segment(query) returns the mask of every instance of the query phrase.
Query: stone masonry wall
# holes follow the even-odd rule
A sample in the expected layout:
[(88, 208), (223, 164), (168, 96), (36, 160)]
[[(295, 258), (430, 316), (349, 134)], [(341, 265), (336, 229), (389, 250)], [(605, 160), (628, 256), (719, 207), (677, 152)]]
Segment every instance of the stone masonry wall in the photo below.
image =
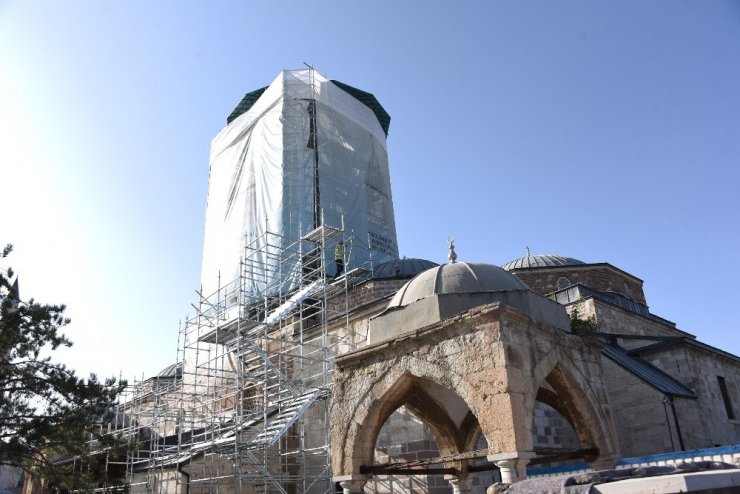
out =
[[(581, 302), (568, 305), (565, 309), (570, 313), (576, 307), (579, 312), (579, 316), (584, 319), (595, 316), (598, 331), (604, 333), (611, 333), (640, 336), (675, 337), (687, 336), (687, 333), (677, 330), (641, 316), (592, 299), (587, 299)], [(628, 349), (645, 345), (650, 342), (642, 340), (624, 340), (619, 343)]]
[(602, 291), (610, 291), (620, 293), (633, 300), (647, 305), (641, 283), (607, 266), (568, 266), (570, 267), (515, 270), (511, 272), (523, 281), (531, 289), (541, 294), (545, 295), (558, 290), (557, 281), (562, 277), (567, 277), (571, 284), (579, 283), (594, 289)]
[(535, 449), (542, 448), (555, 448), (578, 449), (580, 446), (576, 433), (564, 417), (554, 409), (548, 405), (539, 401), (535, 403), (533, 415), (533, 442)]
[[(704, 439), (709, 446), (740, 443), (740, 398), (740, 362), (729, 358), (713, 357), (705, 351), (694, 347), (688, 347), (687, 354), (690, 368), (693, 372), (693, 388), (699, 397), (702, 409), (700, 417), (706, 422), (707, 435)], [(724, 377), (735, 418), (729, 418), (722, 398), (717, 376)]]
[(534, 323), (532, 319), (500, 304), (490, 304), (472, 310), (394, 341), (386, 342), (337, 358), (333, 399), (331, 409), (332, 462), (335, 476), (356, 473), (361, 465), (372, 460), (366, 455), (375, 448), (369, 441), (383, 408), (403, 400), (404, 387), (417, 378), (430, 380), (454, 392), (465, 401), (477, 418), (487, 439), (490, 454), (533, 450), (532, 420), (537, 386), (557, 364), (571, 380), (561, 384), (568, 388), (569, 398), (581, 412), (581, 428), (595, 442), (584, 446), (598, 445), (603, 455), (615, 455), (617, 445), (606, 390), (601, 383), (600, 354), (578, 337)]
[[(693, 347), (683, 345), (669, 347), (643, 355), (643, 359), (672, 376), (697, 394), (697, 400), (675, 397), (674, 404), (678, 418), (678, 423), (685, 448), (703, 448), (740, 442), (740, 421), (728, 419), (717, 381), (717, 376), (725, 377), (730, 395), (739, 396), (740, 366), (737, 361)], [(623, 456), (650, 454), (678, 450), (680, 446), (671, 406), (667, 404), (669, 417), (666, 419), (666, 408), (663, 404), (663, 395), (607, 359), (603, 359), (606, 366), (610, 395), (620, 437)], [(626, 311), (590, 299), (572, 306), (578, 306), (580, 315), (585, 318), (595, 313), (598, 331), (635, 336), (683, 337), (687, 334)], [(630, 339), (619, 339), (619, 345), (629, 350), (649, 345), (660, 340)], [(669, 433), (667, 422), (671, 429)]]
[[(406, 283), (409, 279), (386, 279), (382, 280), (371, 280), (349, 288), (346, 303), (350, 311), (369, 303), (373, 302), (393, 294)], [(340, 313), (345, 311), (345, 296), (339, 295), (329, 301), (328, 306), (329, 313)]]
[[(689, 449), (707, 448), (716, 446), (740, 443), (740, 420), (737, 420), (740, 376), (740, 363), (733, 359), (713, 354), (705, 350), (687, 345), (676, 345), (643, 355), (643, 359), (668, 373), (694, 391), (697, 396), (697, 400), (675, 399), (677, 413), (685, 447)], [(729, 418), (723, 401), (718, 382), (717, 376), (724, 377), (730, 397), (733, 402), (734, 420)]]
[[(607, 380), (612, 408), (618, 434), (622, 457), (637, 456), (674, 451), (669, 428), (676, 429), (673, 424), (668, 424), (664, 406), (662, 402), (663, 395), (636, 377), (608, 359), (604, 358), (602, 362)], [(677, 440), (673, 432), (675, 447), (677, 447)]]

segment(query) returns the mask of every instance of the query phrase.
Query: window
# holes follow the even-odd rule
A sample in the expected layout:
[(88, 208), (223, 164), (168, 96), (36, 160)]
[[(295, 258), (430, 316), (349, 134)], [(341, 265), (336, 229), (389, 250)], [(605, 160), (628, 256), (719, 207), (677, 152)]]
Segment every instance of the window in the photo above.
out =
[(624, 294), (629, 297), (631, 298), (632, 297), (632, 293), (630, 287), (626, 282), (623, 283), (624, 289)]
[(561, 290), (567, 288), (572, 284), (568, 278), (566, 277), (559, 277), (557, 281), (557, 290)]
[(724, 404), (728, 418), (735, 421), (736, 417), (727, 387), (726, 383), (725, 378), (721, 376), (717, 376), (718, 383)]

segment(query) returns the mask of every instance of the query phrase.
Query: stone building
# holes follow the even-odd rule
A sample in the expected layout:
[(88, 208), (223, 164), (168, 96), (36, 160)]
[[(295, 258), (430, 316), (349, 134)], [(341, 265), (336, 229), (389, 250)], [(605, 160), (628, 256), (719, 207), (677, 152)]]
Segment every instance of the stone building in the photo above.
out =
[[(563, 256), (529, 256), (506, 263), (500, 271), (491, 265), (451, 264), (426, 270), (400, 288), (387, 303), (380, 303), (380, 314), (370, 318), (367, 346), (338, 356), (332, 420), (333, 469), (350, 492), (378, 484), (372, 479), (381, 472), (404, 472), (401, 467), (382, 469), (377, 458), (391, 465), (417, 459), (408, 448), (396, 443), (394, 459), (387, 453), (395, 449), (382, 432), (411, 413), (428, 428), (416, 441), (428, 456), (459, 454), (477, 449), (481, 435), (489, 446), (482, 456), (500, 468), (505, 481), (520, 478), (527, 464), (539, 464), (544, 456), (558, 461), (557, 452), (577, 451), (597, 468), (611, 466), (618, 457), (636, 456), (739, 443), (740, 429), (732, 399), (737, 393), (740, 360), (735, 356), (701, 343), (669, 321), (649, 313), (643, 291), (642, 280), (607, 263), (588, 264)], [(457, 490), (481, 490), (480, 473), (467, 474), (469, 460), (449, 463), (447, 476)], [(586, 322), (587, 332), (573, 335), (569, 315)], [(424, 484), (429, 491), (451, 487), (441, 487), (429, 477)], [(463, 426), (475, 428), (478, 435), (473, 437)], [(401, 405), (403, 413), (390, 414)], [(438, 449), (428, 447), (432, 438)], [(468, 410), (462, 420), (459, 409)]]
[(605, 342), (603, 365), (623, 456), (637, 456), (661, 452), (703, 448), (740, 442), (740, 423), (737, 419), (737, 398), (740, 391), (740, 360), (736, 356), (697, 341), (695, 336), (677, 328), (675, 323), (650, 313), (643, 291), (642, 280), (608, 263), (587, 264), (574, 259), (560, 256), (528, 256), (508, 263), (502, 267), (524, 281), (534, 291), (545, 294), (563, 305), (571, 314), (575, 309), (580, 318), (594, 318), (596, 334)]
[[(524, 477), (528, 467), (586, 461), (596, 469), (612, 467), (619, 458), (740, 443), (737, 399), (740, 391), (740, 358), (704, 344), (668, 320), (650, 313), (641, 279), (605, 262), (588, 264), (569, 257), (531, 254), (502, 265), (453, 262), (441, 266), (422, 259), (398, 259), (385, 140), (391, 118), (372, 94), (320, 76), (309, 70), (282, 72), (269, 87), (247, 93), (213, 143), (200, 298), (194, 318), (184, 321), (178, 340), (178, 362), (157, 377), (139, 384), (109, 429), (138, 437), (137, 447), (119, 467), (130, 492), (190, 493), (403, 492), (483, 492), (495, 481), (513, 482)], [(343, 275), (333, 263), (340, 240), (347, 249)]]

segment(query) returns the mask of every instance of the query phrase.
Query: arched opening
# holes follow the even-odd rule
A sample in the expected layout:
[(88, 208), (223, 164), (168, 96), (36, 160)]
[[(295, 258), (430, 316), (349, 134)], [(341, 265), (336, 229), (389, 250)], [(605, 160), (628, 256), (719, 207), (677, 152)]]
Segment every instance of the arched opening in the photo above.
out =
[(579, 439), (573, 427), (567, 417), (565, 416), (555, 408), (543, 401), (537, 400), (534, 407), (532, 430), (533, 432), (533, 443), (535, 451), (542, 451), (562, 449), (567, 450), (576, 450), (582, 448)]
[[(563, 412), (567, 413), (562, 407), (558, 406), (556, 395), (545, 388), (541, 388), (538, 393), (538, 397), (535, 402), (532, 417), (532, 438), (534, 450), (539, 457), (531, 465), (542, 468), (564, 466), (583, 462), (582, 458), (577, 456), (582, 449), (579, 438), (569, 419)], [(542, 394), (552, 394), (546, 398)], [(547, 403), (553, 403), (554, 407)]]
[(536, 394), (532, 418), (533, 447), (537, 456), (529, 464), (538, 467), (558, 466), (592, 461), (608, 452), (610, 443), (608, 439), (602, 411), (590, 396), (562, 363), (557, 363), (544, 379)]
[[(430, 428), (406, 406), (402, 406), (393, 412), (381, 429), (376, 441), (374, 451), (374, 465), (387, 465), (414, 462), (440, 457), (439, 448)], [(376, 492), (451, 492), (448, 482), (440, 475), (374, 474), (366, 485), (366, 489)], [(441, 464), (432, 464), (428, 468), (442, 468)]]
[[(471, 492), (484, 493), (487, 487), (498, 480), (498, 474), (486, 460), (485, 456), (488, 446), (477, 419), (463, 399), (453, 391), (430, 380), (410, 376), (412, 382), (405, 382), (405, 391), (396, 401), (397, 407), (380, 425), (374, 442), (372, 467), (364, 470), (371, 474), (365, 490), (375, 492), (432, 492), (441, 494), (453, 491), (448, 480), (450, 476), (464, 477), (470, 482)], [(481, 451), (481, 458), (453, 459), (465, 453), (472, 454), (476, 451)], [(468, 471), (472, 464), (480, 468), (475, 472)], [(445, 457), (454, 457), (449, 461), (439, 460)]]

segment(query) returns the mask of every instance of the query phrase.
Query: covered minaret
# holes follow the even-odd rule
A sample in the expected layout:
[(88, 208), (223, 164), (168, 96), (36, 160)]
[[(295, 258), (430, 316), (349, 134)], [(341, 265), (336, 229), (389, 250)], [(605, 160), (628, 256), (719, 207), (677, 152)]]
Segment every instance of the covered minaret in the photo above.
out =
[[(358, 239), (347, 268), (362, 266), (370, 257), (379, 262), (396, 259), (398, 255), (386, 144), (390, 117), (373, 95), (342, 83), (329, 80), (310, 69), (282, 71), (270, 85), (247, 94), (228, 117), (226, 127), (214, 138), (211, 148), (209, 182), (201, 276), (202, 292), (205, 297), (239, 276), (246, 247), (264, 251), (267, 258), (321, 225), (344, 228), (344, 235)], [(300, 278), (300, 261), (287, 261), (281, 268), (280, 276), (289, 286)], [(260, 281), (248, 288), (258, 292), (275, 283), (258, 276), (260, 272), (251, 272), (251, 278)], [(267, 231), (278, 235), (280, 245), (260, 245)], [(260, 271), (260, 260), (247, 268)], [(273, 270), (265, 269), (266, 276), (273, 276)]]

